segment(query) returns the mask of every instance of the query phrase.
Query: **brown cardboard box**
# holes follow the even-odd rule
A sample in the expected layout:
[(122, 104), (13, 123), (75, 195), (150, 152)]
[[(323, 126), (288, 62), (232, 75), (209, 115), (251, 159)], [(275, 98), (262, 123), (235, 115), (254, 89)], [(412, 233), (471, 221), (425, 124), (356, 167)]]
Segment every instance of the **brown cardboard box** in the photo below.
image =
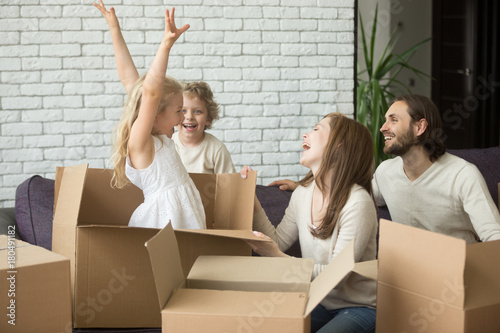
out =
[(4, 235), (0, 235), (0, 305), (2, 312), (0, 323), (0, 332), (39, 333), (39, 332), (56, 333), (71, 332), (71, 305), (69, 260), (62, 256), (42, 248)]
[[(53, 251), (64, 255), (71, 260), (71, 282), (73, 294), (73, 317), (74, 327), (161, 327), (160, 310), (149, 259), (144, 243), (157, 233), (159, 229), (136, 228), (128, 227), (128, 222), (134, 210), (143, 200), (142, 191), (133, 185), (120, 189), (113, 189), (110, 185), (112, 170), (104, 169), (90, 169), (86, 164), (74, 167), (58, 168), (56, 174), (55, 208), (53, 230)], [(182, 263), (186, 273), (199, 254), (226, 255), (251, 255), (251, 249), (240, 238), (257, 238), (252, 234), (253, 200), (255, 194), (256, 172), (252, 172), (245, 181), (239, 174), (209, 175), (199, 174), (191, 175), (201, 195), (205, 207), (208, 227), (239, 230), (207, 230), (177, 231), (179, 240), (185, 250), (182, 254)]]
[(377, 332), (387, 333), (396, 332), (406, 332), (475, 333), (500, 332), (500, 241), (471, 244), (467, 245), (464, 240), (384, 220), (380, 222), (380, 243), (378, 261), (378, 278), (374, 271), (377, 262), (358, 264), (354, 270), (364, 275), (378, 280), (377, 301)]
[(183, 251), (182, 246), (178, 246), (173, 229), (169, 225), (146, 243), (154, 274), (162, 316), (162, 332), (205, 332), (209, 333), (236, 332), (271, 332), (276, 333), (283, 332), (302, 333), (310, 331), (310, 313), (314, 308), (354, 267), (353, 241), (340, 253), (314, 281), (310, 282), (314, 263), (314, 259), (290, 258), (229, 257), (215, 256), (198, 258), (187, 277), (183, 274), (179, 252)]

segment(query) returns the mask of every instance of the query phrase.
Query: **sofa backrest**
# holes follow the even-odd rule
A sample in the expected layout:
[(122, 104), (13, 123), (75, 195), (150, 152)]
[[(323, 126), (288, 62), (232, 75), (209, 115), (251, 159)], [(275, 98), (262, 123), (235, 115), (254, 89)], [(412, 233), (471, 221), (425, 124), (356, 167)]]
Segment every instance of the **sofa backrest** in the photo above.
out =
[(460, 157), (477, 166), (484, 178), (494, 202), (498, 205), (498, 184), (500, 181), (500, 146), (496, 146), (498, 147), (484, 148), (466, 149), (448, 150), (449, 153)]

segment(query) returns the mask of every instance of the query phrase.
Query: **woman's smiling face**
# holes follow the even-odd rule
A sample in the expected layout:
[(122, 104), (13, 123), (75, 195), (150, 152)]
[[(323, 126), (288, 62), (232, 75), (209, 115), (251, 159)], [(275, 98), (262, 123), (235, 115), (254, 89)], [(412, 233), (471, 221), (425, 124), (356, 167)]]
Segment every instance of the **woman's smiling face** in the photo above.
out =
[(331, 131), (330, 124), (330, 117), (326, 117), (321, 120), (313, 129), (312, 131), (303, 135), (303, 146), (304, 150), (300, 160), (300, 164), (311, 169), (314, 172), (318, 170), (321, 164)]

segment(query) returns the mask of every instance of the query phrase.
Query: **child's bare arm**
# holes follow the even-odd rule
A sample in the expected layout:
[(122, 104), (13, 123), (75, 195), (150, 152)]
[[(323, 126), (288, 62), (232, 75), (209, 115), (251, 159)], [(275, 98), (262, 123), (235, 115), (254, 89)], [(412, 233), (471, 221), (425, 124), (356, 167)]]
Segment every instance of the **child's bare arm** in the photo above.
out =
[(166, 9), (165, 22), (165, 31), (161, 43), (145, 79), (143, 87), (143, 98), (147, 96), (149, 98), (154, 97), (159, 103), (163, 90), (163, 82), (167, 71), (168, 59), (171, 48), (176, 40), (179, 38), (182, 33), (186, 31), (189, 27), (187, 24), (178, 29), (175, 25), (175, 21), (174, 16), (175, 10), (174, 8), (170, 11)]
[(149, 70), (146, 75), (143, 85), (142, 96), (142, 100), (138, 116), (132, 127), (129, 142), (129, 155), (132, 160), (134, 154), (140, 154), (143, 161), (150, 159), (150, 163), (154, 157), (154, 150), (152, 153), (151, 134), (157, 114), (157, 111), (163, 95), (163, 85), (165, 78), (170, 50), (174, 43), (180, 36), (185, 31), (190, 27), (187, 24), (177, 30), (175, 25), (174, 14), (174, 7), (172, 11), (166, 10), (165, 19), (165, 32), (157, 52)]
[(127, 93), (128, 95), (139, 78), (139, 75), (122, 34), (117, 17), (116, 16), (114, 8), (110, 7), (109, 12), (105, 7), (102, 0), (99, 0), (99, 4), (93, 3), (96, 8), (100, 10), (106, 21), (109, 27), (113, 43), (116, 63), (118, 74), (123, 86), (125, 87)]

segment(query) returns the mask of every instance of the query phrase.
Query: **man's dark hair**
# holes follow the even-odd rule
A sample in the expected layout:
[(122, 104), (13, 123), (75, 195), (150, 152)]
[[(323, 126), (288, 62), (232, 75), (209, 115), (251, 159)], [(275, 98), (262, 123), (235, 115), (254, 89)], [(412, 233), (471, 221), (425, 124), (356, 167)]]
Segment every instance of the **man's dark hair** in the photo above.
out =
[(443, 141), (443, 133), (441, 117), (435, 104), (428, 98), (424, 96), (415, 94), (406, 94), (395, 98), (394, 102), (403, 101), (407, 106), (407, 110), (413, 122), (419, 121), (423, 118), (427, 121), (428, 125), (424, 133), (419, 136), (416, 144), (421, 145), (429, 155), (431, 161), (433, 162), (445, 153), (446, 147)]

